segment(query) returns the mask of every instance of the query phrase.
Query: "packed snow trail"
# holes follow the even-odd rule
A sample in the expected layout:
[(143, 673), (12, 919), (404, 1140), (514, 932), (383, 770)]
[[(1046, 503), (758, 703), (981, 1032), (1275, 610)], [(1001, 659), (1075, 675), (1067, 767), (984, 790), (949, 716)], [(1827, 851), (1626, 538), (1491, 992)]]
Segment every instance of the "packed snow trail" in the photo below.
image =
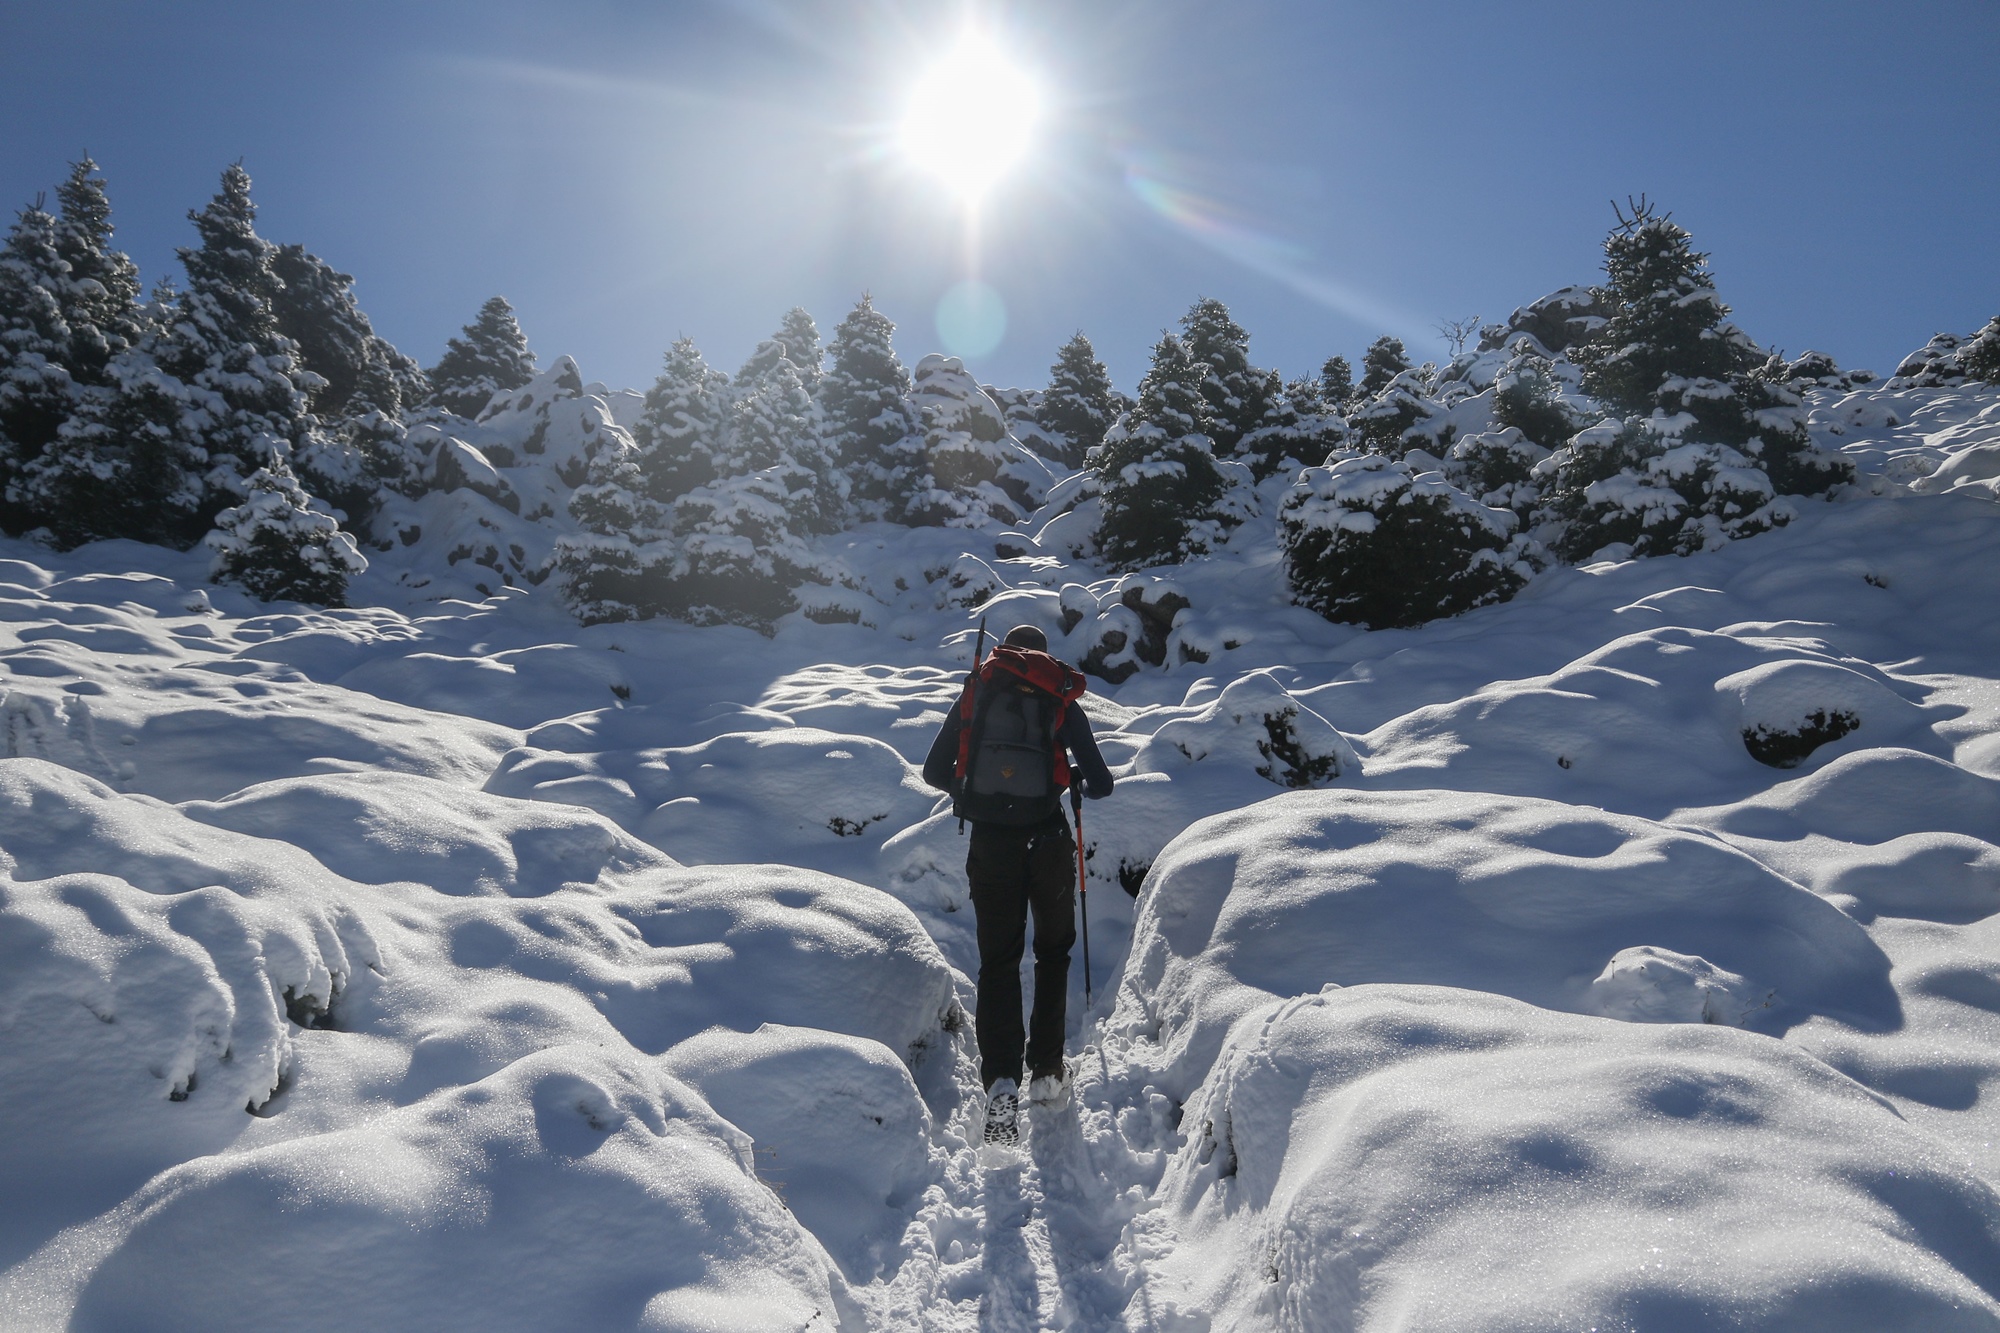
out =
[[(880, 625), (782, 624), (774, 636), (660, 623), (576, 627), (544, 589), (420, 603), (462, 575), (386, 551), (343, 612), (264, 607), (206, 583), (203, 559), (119, 542), (61, 555), (18, 541), (0, 552), (0, 1124), (0, 1307), (23, 1329), (346, 1327), (363, 1286), (393, 1321), (429, 1327), (1100, 1329), (1697, 1327), (2000, 1328), (2000, 1102), (2000, 624), (2000, 529), (1992, 406), (1942, 390), (1846, 417), (1872, 494), (1808, 508), (1790, 527), (1699, 556), (1551, 571), (1510, 603), (1416, 630), (1366, 634), (1287, 607), (1273, 548), (1253, 536), (1175, 574), (1113, 580), (1057, 555), (972, 555), (962, 532), (851, 533), (846, 554), (886, 598)], [(1120, 784), (1086, 829), (1096, 1009), (1072, 980), (1073, 1105), (1029, 1113), (1018, 1162), (980, 1163), (963, 839), (914, 771), (970, 656), (975, 600), (993, 620), (1039, 623), (1069, 656), (1148, 607), (1209, 658), (1143, 667), (1084, 701)], [(1832, 710), (1856, 721), (1785, 769), (1758, 761), (1744, 740)]]

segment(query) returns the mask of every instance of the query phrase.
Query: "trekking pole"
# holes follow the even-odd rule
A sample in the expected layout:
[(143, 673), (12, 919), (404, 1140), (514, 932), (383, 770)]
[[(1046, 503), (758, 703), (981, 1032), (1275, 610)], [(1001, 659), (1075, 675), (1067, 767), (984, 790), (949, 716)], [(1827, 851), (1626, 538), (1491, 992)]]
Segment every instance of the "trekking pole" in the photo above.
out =
[[(983, 646), (986, 635), (986, 615), (982, 614), (978, 627), (978, 632), (972, 666), (965, 689), (969, 696), (975, 691), (978, 671), (983, 653)], [(958, 834), (963, 837), (966, 820), (961, 816), (958, 820)]]
[(1090, 958), (1088, 938), (1087, 884), (1083, 830), (1083, 792), (1080, 784), (1072, 783), (1069, 791), (1076, 825), (1076, 839), (1079, 882), (1079, 908), (1082, 926), (1081, 931), (1085, 972), (1086, 994), (1086, 1008), (1090, 1007), (1093, 1001)]

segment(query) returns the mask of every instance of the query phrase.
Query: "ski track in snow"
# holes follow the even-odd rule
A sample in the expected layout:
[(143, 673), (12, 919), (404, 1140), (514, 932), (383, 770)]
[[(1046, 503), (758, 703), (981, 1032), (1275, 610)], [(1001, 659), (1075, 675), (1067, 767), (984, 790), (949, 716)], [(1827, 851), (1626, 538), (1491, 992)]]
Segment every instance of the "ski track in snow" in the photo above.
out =
[[(1071, 581), (1111, 600), (1128, 584), (1049, 554), (1002, 559), (976, 534), (865, 532), (835, 540), (874, 590), (906, 585), (875, 627), (783, 623), (774, 637), (661, 623), (576, 628), (546, 589), (438, 604), (413, 600), (415, 554), (381, 554), (346, 612), (264, 607), (206, 583), (202, 558), (113, 542), (61, 556), (18, 541), (1, 546), (0, 1117), (8, 1214), (0, 1231), (0, 1324), (16, 1329), (344, 1327), (342, 1284), (367, 1281), (415, 1327), (1127, 1329), (1458, 1327), (2000, 1327), (2000, 1163), (1992, 1089), (2000, 1072), (2000, 405), (1964, 392), (1896, 395), (1898, 425), (1849, 406), (1814, 420), (1864, 468), (1863, 492), (1770, 534), (1699, 556), (1550, 572), (1511, 603), (1417, 630), (1366, 634), (1287, 607), (1270, 534), (1247, 528), (1219, 558), (1167, 572), (1190, 602), (1183, 640), (1241, 646), (1104, 687), (1087, 702), (1120, 789), (1087, 809), (1094, 1008), (1073, 974), (1071, 1106), (1028, 1109), (1019, 1151), (984, 1161), (969, 1013), (976, 960), (957, 829), (913, 770), (958, 686), (978, 615), (1039, 623), (1074, 658), (1095, 626), (1064, 630)], [(1861, 723), (1787, 771), (1752, 762), (1739, 736), (1838, 704)], [(1317, 794), (1263, 775), (1270, 716), (1340, 772)]]

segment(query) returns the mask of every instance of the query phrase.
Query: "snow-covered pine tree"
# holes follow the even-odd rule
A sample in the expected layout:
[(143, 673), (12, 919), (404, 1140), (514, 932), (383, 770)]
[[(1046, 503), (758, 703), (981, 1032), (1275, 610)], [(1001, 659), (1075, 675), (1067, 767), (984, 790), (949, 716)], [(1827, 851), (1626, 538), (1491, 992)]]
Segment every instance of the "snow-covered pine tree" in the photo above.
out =
[(1609, 419), (1576, 434), (1566, 446), (1535, 466), (1535, 478), (1543, 486), (1547, 514), (1564, 522), (1554, 547), (1563, 560), (1580, 561), (1607, 547), (1625, 546), (1634, 557), (1692, 553), (1768, 530), (1785, 520), (1773, 507), (1774, 491), (1767, 474), (1741, 453), (1724, 445), (1682, 441), (1662, 431), (1687, 426), (1687, 418)]
[(221, 190), (204, 209), (189, 212), (202, 243), (178, 251), (188, 284), (178, 301), (165, 344), (172, 360), (162, 367), (195, 390), (212, 396), (200, 441), (209, 455), (208, 504), (217, 510), (244, 494), (247, 476), (309, 441), (317, 425), (308, 411), (295, 344), (280, 332), (269, 296), (276, 282), (270, 264), (274, 248), (255, 233), (250, 178), (239, 163), (224, 170)]
[(1958, 348), (1958, 363), (1963, 372), (1970, 378), (1988, 383), (2000, 384), (2000, 316), (1996, 316)]
[(344, 606), (348, 580), (365, 571), (368, 563), (332, 516), (315, 510), (282, 457), (274, 457), (269, 465), (254, 472), (244, 482), (245, 495), (239, 504), (221, 511), (204, 542), (215, 554), (210, 576), (216, 581), (237, 584), (262, 601), (289, 600), (324, 606)]
[[(269, 245), (255, 233), (249, 175), (237, 163), (224, 171), (221, 190), (205, 208), (189, 212), (202, 242), (178, 252), (188, 280), (186, 290), (156, 299), (158, 330), (108, 363), (104, 391), (87, 395), (56, 441), (15, 488), (39, 507), (66, 542), (118, 535), (188, 547), (210, 528), (215, 514), (244, 496), (247, 476), (298, 449), (313, 450), (318, 425), (307, 409), (294, 344), (279, 332), (269, 297), (273, 284)], [(200, 472), (199, 500), (190, 508), (184, 507), (187, 471)]]
[(1288, 580), (1297, 601), (1329, 619), (1376, 628), (1409, 627), (1510, 598), (1532, 573), (1533, 547), (1513, 535), (1514, 515), (1474, 501), (1434, 472), (1415, 474), (1408, 463), (1381, 455), (1349, 452), (1303, 472), (1282, 506), (1279, 527)]
[(372, 326), (352, 297), (353, 276), (336, 270), (298, 244), (278, 246), (271, 253), (272, 306), (279, 330), (297, 344), (301, 366), (324, 381), (310, 393), (310, 405), (318, 416), (331, 419), (343, 416), (370, 358), (375, 337)]
[(451, 338), (440, 361), (428, 371), (432, 404), (469, 419), (483, 411), (495, 393), (522, 388), (534, 378), (537, 363), (510, 304), (499, 295), (485, 301), (473, 322), (465, 326), (458, 337)]
[(920, 361), (914, 373), (910, 403), (924, 425), (922, 456), (916, 479), (897, 519), (910, 525), (980, 527), (993, 522), (1016, 523), (1039, 502), (1047, 487), (1047, 468), (1009, 437), (1004, 411), (957, 359), (931, 353)]
[[(77, 389), (65, 364), (72, 334), (63, 309), (69, 273), (57, 245), (57, 220), (37, 203), (21, 210), (0, 252), (0, 488), (8, 487), (44, 454), (77, 405)], [(0, 507), (0, 524), (15, 534), (40, 522), (38, 504), (9, 503)]]
[(820, 413), (784, 345), (774, 339), (760, 344), (735, 378), (727, 447), (728, 473), (739, 475), (776, 469), (788, 493), (787, 505), (799, 532), (837, 532), (845, 515), (845, 485), (822, 436)]
[(660, 613), (676, 550), (671, 535), (671, 509), (649, 495), (639, 448), (614, 435), (603, 441), (590, 460), (585, 481), (574, 490), (567, 507), (584, 531), (557, 541), (555, 555), (563, 600), (584, 624), (647, 618)]
[(1119, 413), (1118, 397), (1105, 366), (1097, 357), (1088, 338), (1079, 330), (1060, 350), (1050, 372), (1050, 381), (1037, 414), (1037, 423), (1066, 442), (1062, 456), (1051, 460), (1073, 470), (1082, 466), (1089, 451), (1097, 446)]
[(1427, 363), (1424, 367), (1405, 370), (1397, 374), (1370, 397), (1358, 391), (1347, 416), (1357, 447), (1398, 458), (1420, 442), (1426, 447), (1432, 447), (1427, 432), (1413, 430), (1441, 412), (1441, 405), (1432, 398), (1435, 367)]
[(141, 308), (141, 286), (136, 263), (111, 246), (114, 232), (105, 181), (97, 173), (97, 165), (87, 156), (72, 165), (71, 173), (56, 191), (61, 208), (56, 237), (57, 251), (68, 267), (63, 313), (71, 331), (64, 364), (78, 385), (102, 385), (109, 359), (138, 340), (146, 331)]
[[(1585, 423), (1565, 400), (1552, 361), (1536, 352), (1523, 340), (1494, 381), (1495, 392), (1493, 415), (1496, 426), (1501, 429), (1513, 428), (1529, 441), (1549, 451), (1559, 447)], [(1564, 367), (1573, 376), (1574, 367)]]
[(192, 388), (162, 366), (178, 357), (170, 324), (181, 295), (164, 280), (156, 288), (148, 309), (151, 331), (107, 363), (104, 387), (79, 396), (76, 409), (41, 456), (24, 465), (8, 489), (8, 501), (34, 514), (64, 549), (102, 538), (115, 537), (185, 548), (212, 524), (204, 477), (210, 459), (200, 433), (215, 405), (212, 396)]
[(772, 340), (783, 346), (785, 357), (793, 366), (810, 396), (816, 396), (824, 376), (824, 354), (818, 329), (811, 315), (802, 307), (794, 307), (786, 313)]
[(1607, 285), (1602, 289), (1603, 321), (1566, 353), (1582, 370), (1582, 388), (1626, 421), (1605, 421), (1540, 466), (1552, 512), (1569, 526), (1556, 545), (1565, 558), (1579, 559), (1607, 545), (1629, 542), (1635, 554), (1683, 553), (1767, 529), (1785, 516), (1768, 504), (1769, 494), (1814, 494), (1853, 477), (1851, 465), (1817, 451), (1807, 434), (1802, 403), (1762, 351), (1732, 322), (1712, 283), (1706, 255), (1693, 249), (1690, 234), (1641, 199), (1619, 221), (1605, 241)]
[(912, 380), (892, 347), (893, 323), (875, 309), (866, 293), (838, 326), (829, 349), (832, 364), (818, 391), (826, 442), (850, 479), (852, 500), (860, 518), (883, 519), (905, 511), (921, 450), (920, 428), (908, 401)]
[(1404, 345), (1400, 339), (1385, 335), (1370, 345), (1364, 354), (1362, 379), (1354, 394), (1363, 399), (1375, 399), (1399, 376), (1412, 368)]
[[(797, 605), (795, 589), (831, 577), (803, 533), (834, 530), (840, 520), (843, 496), (820, 433), (819, 413), (783, 343), (770, 339), (758, 346), (725, 395), (690, 344), (668, 353), (669, 383), (659, 392), (656, 429), (679, 430), (667, 447), (687, 450), (677, 478), (693, 477), (703, 452), (713, 461), (710, 479), (676, 497), (657, 537), (642, 513), (631, 556), (602, 547), (592, 558), (599, 562), (606, 591), (597, 598), (608, 607), (626, 585), (640, 588), (640, 614), (662, 612), (698, 623), (735, 623), (764, 630)], [(712, 441), (704, 440), (711, 403), (726, 412)], [(641, 486), (647, 484), (643, 463), (636, 460)], [(602, 504), (626, 503), (610, 496)]]
[(1209, 368), (1200, 390), (1208, 405), (1208, 435), (1217, 457), (1234, 458), (1244, 437), (1264, 426), (1275, 395), (1282, 391), (1282, 380), (1252, 366), (1248, 357), (1249, 334), (1232, 319), (1225, 304), (1212, 298), (1199, 298), (1180, 321), (1187, 352), (1194, 362)]
[(1090, 460), (1098, 472), (1102, 509), (1097, 538), (1098, 549), (1112, 567), (1126, 570), (1175, 561), (1207, 551), (1223, 525), (1218, 508), (1228, 484), (1216, 465), (1208, 435), (1208, 402), (1200, 388), (1209, 377), (1208, 367), (1191, 356), (1186, 345), (1175, 334), (1166, 331), (1153, 350), (1152, 363), (1140, 385), (1137, 403), (1112, 426)]
[(1239, 442), (1237, 456), (1249, 466), (1256, 480), (1321, 462), (1334, 450), (1345, 446), (1349, 437), (1345, 421), (1325, 402), (1321, 381), (1314, 379), (1282, 383), (1277, 371), (1271, 371), (1266, 395), (1269, 405), (1262, 425)]
[(1346, 358), (1337, 355), (1328, 358), (1321, 367), (1319, 380), (1320, 394), (1326, 409), (1337, 415), (1344, 415), (1355, 395), (1352, 367)]
[(664, 354), (662, 372), (647, 392), (643, 413), (631, 431), (640, 451), (636, 460), (642, 492), (664, 505), (720, 476), (729, 418), (728, 375), (709, 368), (692, 339), (681, 336)]

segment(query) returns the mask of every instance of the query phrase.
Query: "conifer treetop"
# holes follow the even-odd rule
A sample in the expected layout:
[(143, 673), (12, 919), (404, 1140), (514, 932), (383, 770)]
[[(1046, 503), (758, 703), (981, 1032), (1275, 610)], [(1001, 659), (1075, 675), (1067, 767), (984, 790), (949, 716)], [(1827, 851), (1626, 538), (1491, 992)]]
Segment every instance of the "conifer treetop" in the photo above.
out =
[(497, 294), (484, 303), (474, 321), (463, 328), (460, 336), (450, 339), (441, 360), (428, 372), (434, 403), (462, 416), (474, 416), (484, 409), (494, 394), (524, 387), (536, 376), (536, 359), (509, 303)]

